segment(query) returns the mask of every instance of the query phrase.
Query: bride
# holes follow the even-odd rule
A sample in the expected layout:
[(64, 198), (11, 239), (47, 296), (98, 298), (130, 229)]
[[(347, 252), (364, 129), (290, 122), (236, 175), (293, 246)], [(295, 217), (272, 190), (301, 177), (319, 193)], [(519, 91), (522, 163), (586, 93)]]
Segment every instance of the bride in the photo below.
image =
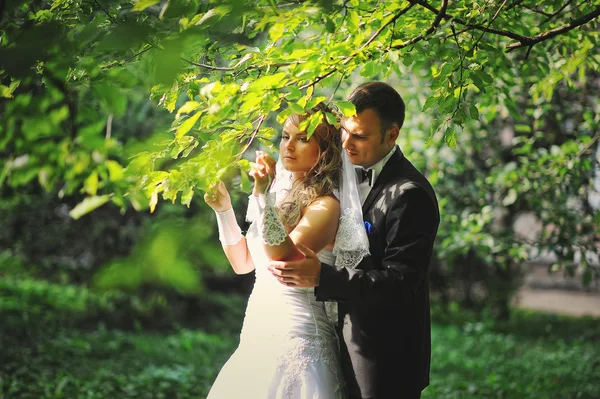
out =
[[(243, 274), (256, 270), (256, 281), (248, 302), (238, 348), (223, 367), (212, 387), (207, 399), (249, 398), (254, 399), (338, 399), (346, 396), (333, 317), (330, 313), (336, 308), (316, 301), (313, 289), (297, 288), (285, 281), (279, 281), (267, 269), (270, 260), (290, 260), (304, 257), (297, 247), (300, 243), (316, 252), (322, 261), (332, 264), (355, 267), (368, 252), (368, 241), (363, 225), (354, 170), (341, 146), (340, 131), (326, 120), (325, 112), (332, 112), (323, 103), (305, 115), (291, 115), (284, 124), (278, 164), (266, 153), (258, 151), (256, 161), (250, 173), (255, 181), (247, 212), (247, 219), (251, 224), (245, 238), (237, 224), (229, 195), (223, 183), (219, 183), (215, 192), (205, 194), (205, 200), (216, 212), (220, 239), (227, 257), (236, 273)], [(302, 121), (315, 112), (323, 113), (322, 120), (310, 138), (299, 127)]]

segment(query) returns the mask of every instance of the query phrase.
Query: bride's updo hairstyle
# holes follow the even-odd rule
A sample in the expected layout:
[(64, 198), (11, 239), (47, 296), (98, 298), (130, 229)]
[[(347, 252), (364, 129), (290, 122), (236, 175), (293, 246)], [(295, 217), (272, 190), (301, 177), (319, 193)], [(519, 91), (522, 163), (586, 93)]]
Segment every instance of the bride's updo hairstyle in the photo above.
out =
[(329, 123), (326, 118), (326, 112), (334, 114), (333, 110), (324, 103), (320, 103), (304, 115), (293, 114), (288, 117), (287, 121), (297, 127), (310, 116), (318, 112), (322, 114), (321, 122), (316, 128), (311, 138), (317, 140), (320, 149), (318, 159), (314, 166), (306, 173), (305, 178), (293, 186), (283, 202), (278, 207), (278, 214), (289, 233), (298, 223), (303, 215), (303, 210), (319, 197), (332, 194), (339, 185), (339, 175), (342, 164), (341, 153), (342, 149), (341, 134), (339, 128)]

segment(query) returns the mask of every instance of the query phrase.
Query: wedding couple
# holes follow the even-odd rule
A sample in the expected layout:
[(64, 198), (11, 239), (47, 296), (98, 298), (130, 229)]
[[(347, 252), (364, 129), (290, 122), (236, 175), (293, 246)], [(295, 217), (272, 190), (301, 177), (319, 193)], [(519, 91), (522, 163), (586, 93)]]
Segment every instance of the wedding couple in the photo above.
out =
[[(430, 346), (429, 282), (428, 267), (439, 222), (439, 213), (435, 193), (427, 180), (405, 157), (395, 143), (404, 121), (404, 101), (390, 85), (371, 81), (356, 88), (348, 99), (356, 106), (357, 115), (341, 119), (341, 132), (325, 118), (326, 107), (322, 104), (306, 115), (291, 115), (284, 124), (278, 163), (263, 152), (257, 152), (256, 163), (250, 173), (255, 182), (246, 217), (251, 223), (246, 236), (242, 235), (233, 212), (228, 192), (221, 182), (216, 193), (204, 195), (206, 202), (216, 211), (219, 235), (224, 251), (236, 273), (244, 274), (256, 269), (256, 282), (248, 303), (238, 348), (221, 370), (207, 399), (318, 399), (346, 398), (383, 399), (417, 399), (429, 382)], [(302, 121), (315, 112), (323, 113), (322, 121), (310, 138), (299, 127)]]

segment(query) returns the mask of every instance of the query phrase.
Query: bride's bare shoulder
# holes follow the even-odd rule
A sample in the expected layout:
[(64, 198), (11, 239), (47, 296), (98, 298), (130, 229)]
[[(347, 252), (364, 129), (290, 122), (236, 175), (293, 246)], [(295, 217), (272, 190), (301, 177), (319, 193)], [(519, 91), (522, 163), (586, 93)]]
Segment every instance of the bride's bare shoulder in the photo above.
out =
[(308, 207), (309, 208), (317, 210), (331, 210), (329, 211), (338, 210), (339, 212), (339, 200), (332, 194), (322, 196), (315, 199)]

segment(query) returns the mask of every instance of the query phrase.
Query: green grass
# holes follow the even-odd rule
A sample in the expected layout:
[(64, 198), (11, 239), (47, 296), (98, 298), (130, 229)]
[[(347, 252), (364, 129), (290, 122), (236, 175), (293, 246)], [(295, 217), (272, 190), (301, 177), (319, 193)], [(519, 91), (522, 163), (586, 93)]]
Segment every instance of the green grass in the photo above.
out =
[(520, 335), (518, 331), (511, 333), (500, 333), (487, 330), (480, 324), (475, 323), (461, 327), (435, 325), (432, 332), (432, 377), (431, 386), (426, 389), (423, 398), (600, 398), (600, 365), (599, 361), (600, 350), (598, 342), (588, 341), (582, 338), (550, 338), (542, 336), (536, 338)]
[(9, 398), (184, 398), (204, 398), (218, 370), (237, 343), (233, 335), (206, 334), (200, 331), (181, 330), (169, 333), (156, 334), (141, 332), (123, 332), (100, 329), (90, 332), (67, 331), (29, 345), (21, 345), (13, 340), (13, 346), (5, 348), (10, 356), (2, 362), (0, 397)]
[[(170, 304), (153, 305), (142, 301), (143, 306), (131, 305), (141, 300), (119, 294), (99, 294), (73, 287), (64, 287), (41, 283), (0, 280), (0, 399), (17, 398), (195, 398), (204, 398), (220, 367), (236, 347), (244, 306), (244, 298), (215, 296), (198, 302), (198, 317), (203, 317), (202, 329), (192, 320), (193, 326), (164, 328), (164, 323), (149, 323), (147, 317), (165, 317), (164, 309), (169, 309)], [(579, 319), (516, 311), (511, 321), (506, 323), (478, 322), (461, 317), (457, 324), (447, 318), (433, 327), (432, 379), (422, 398), (557, 398), (600, 398), (600, 319)], [(141, 321), (126, 330), (117, 326), (127, 317)], [(162, 326), (158, 330), (150, 326), (157, 324)]]

